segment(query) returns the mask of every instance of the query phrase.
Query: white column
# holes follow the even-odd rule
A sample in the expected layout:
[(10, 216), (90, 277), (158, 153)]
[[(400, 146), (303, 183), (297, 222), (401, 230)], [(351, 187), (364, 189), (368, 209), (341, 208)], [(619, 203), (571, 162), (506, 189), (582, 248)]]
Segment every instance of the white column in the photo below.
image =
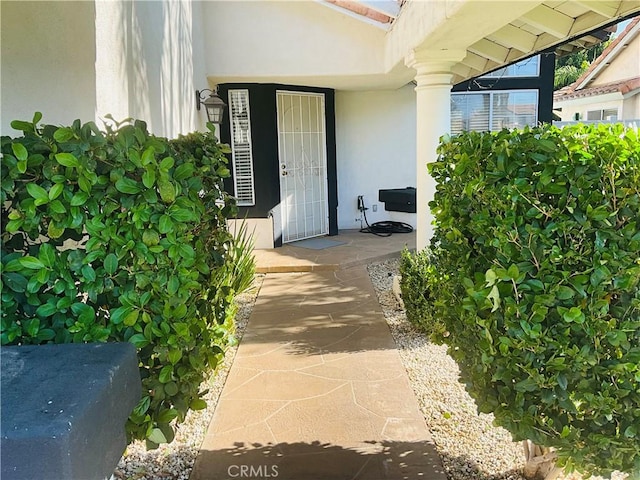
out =
[(435, 181), (428, 173), (426, 164), (436, 160), (437, 156), (436, 150), (441, 136), (450, 132), (450, 101), (451, 83), (453, 76), (451, 69), (454, 65), (462, 60), (467, 53), (462, 50), (440, 50), (436, 51), (422, 50), (413, 50), (405, 60), (407, 66), (416, 70), (416, 101), (417, 113), (416, 117), (417, 141), (416, 147), (417, 189), (417, 220), (416, 231), (417, 251), (421, 250), (428, 246), (433, 233), (432, 217), (428, 204), (433, 198), (435, 191)]

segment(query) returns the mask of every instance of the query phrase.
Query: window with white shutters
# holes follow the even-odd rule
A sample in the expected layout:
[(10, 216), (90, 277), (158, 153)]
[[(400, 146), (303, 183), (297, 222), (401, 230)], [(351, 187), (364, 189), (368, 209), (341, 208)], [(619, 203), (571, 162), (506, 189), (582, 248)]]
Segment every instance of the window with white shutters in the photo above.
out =
[(249, 90), (228, 90), (229, 101), (231, 132), (231, 141), (234, 185), (235, 195), (239, 206), (251, 206), (255, 205), (255, 194), (254, 185), (253, 162), (251, 139), (250, 114), (249, 105)]
[(534, 90), (511, 90), (504, 91), (451, 93), (451, 134), (457, 134), (463, 131), (496, 131), (505, 128), (521, 128), (526, 125), (536, 125), (538, 114), (537, 108), (538, 100), (538, 92)]

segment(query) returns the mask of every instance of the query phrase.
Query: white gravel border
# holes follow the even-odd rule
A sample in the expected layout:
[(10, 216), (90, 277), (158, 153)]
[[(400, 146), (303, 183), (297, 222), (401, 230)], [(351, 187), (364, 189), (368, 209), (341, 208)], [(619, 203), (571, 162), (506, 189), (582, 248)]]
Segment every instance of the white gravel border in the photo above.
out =
[(520, 443), (513, 442), (510, 433), (502, 428), (493, 426), (493, 415), (478, 414), (475, 403), (459, 380), (459, 370), (457, 365), (447, 353), (447, 347), (430, 343), (424, 334), (410, 323), (392, 291), (393, 277), (398, 274), (400, 259), (393, 259), (370, 265), (368, 270), (384, 314), (398, 349), (425, 420), (435, 442), (449, 480), (487, 479), (498, 480), (524, 480), (520, 473), (524, 464), (524, 452)]

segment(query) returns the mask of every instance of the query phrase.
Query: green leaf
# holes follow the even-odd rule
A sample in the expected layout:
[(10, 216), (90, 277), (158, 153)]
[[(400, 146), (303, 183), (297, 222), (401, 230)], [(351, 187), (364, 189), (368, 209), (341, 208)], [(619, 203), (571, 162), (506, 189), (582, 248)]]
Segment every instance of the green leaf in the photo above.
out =
[(73, 196), (70, 202), (71, 207), (72, 206), (80, 206), (85, 204), (89, 197), (88, 193), (84, 191), (79, 191)]
[(186, 260), (195, 258), (195, 252), (192, 246), (186, 243), (181, 243), (183, 244), (178, 245), (178, 251), (180, 256)]
[(160, 238), (158, 234), (159, 233), (154, 230), (145, 230), (142, 235), (143, 243), (148, 246), (152, 246), (157, 245), (159, 244)]
[(136, 346), (136, 348), (143, 348), (149, 344), (149, 342), (142, 333), (138, 333), (131, 336), (128, 341)]
[(133, 309), (125, 316), (123, 321), (124, 325), (128, 326), (132, 326), (135, 325), (138, 319), (140, 311), (137, 309)]
[(176, 209), (170, 212), (171, 217), (178, 222), (188, 222), (196, 220), (196, 215), (191, 211), (187, 209), (181, 208), (183, 209)]
[(94, 282), (96, 279), (96, 274), (94, 269), (89, 265), (84, 265), (81, 270), (81, 272), (85, 280), (90, 282)]
[(179, 362), (182, 357), (182, 351), (175, 349), (174, 350), (170, 350), (168, 354), (169, 361), (174, 365)]
[(169, 423), (174, 420), (178, 415), (178, 411), (173, 408), (169, 409), (166, 409), (161, 411), (157, 417), (157, 421), (160, 423)]
[(79, 165), (78, 159), (74, 155), (70, 153), (59, 153), (55, 155), (56, 161), (61, 165), (67, 167), (78, 167)]
[(142, 191), (142, 190), (138, 183), (134, 180), (129, 178), (123, 177), (116, 181), (115, 185), (116, 189), (122, 193), (129, 194), (136, 194)]
[(48, 226), (47, 233), (47, 234), (51, 239), (55, 239), (59, 238), (64, 234), (65, 230), (65, 228), (58, 225), (55, 221), (51, 221)]
[(159, 444), (167, 443), (167, 440), (163, 432), (158, 428), (153, 428), (151, 432), (147, 438), (152, 442)]
[(92, 186), (91, 182), (85, 176), (81, 175), (78, 179), (78, 187), (83, 191), (87, 193), (91, 193)]
[(145, 171), (142, 176), (142, 181), (145, 187), (147, 188), (151, 188), (154, 186), (156, 178), (155, 172), (152, 167), (148, 167)]
[(521, 392), (532, 392), (538, 389), (538, 386), (536, 382), (531, 378), (526, 378), (526, 379), (516, 383), (514, 387), (516, 391)]
[(28, 122), (17, 120), (13, 120), (10, 125), (13, 129), (25, 132), (34, 132), (34, 125)]
[(131, 307), (121, 306), (110, 312), (110, 321), (114, 324), (118, 324), (122, 323), (125, 317), (130, 313), (132, 309)]
[(158, 189), (161, 198), (163, 202), (168, 203), (173, 203), (175, 200), (176, 192), (174, 186), (170, 181), (166, 180), (158, 180)]
[(583, 323), (585, 319), (584, 313), (582, 311), (579, 307), (572, 307), (567, 311), (563, 315), (564, 320), (568, 322)]
[(49, 196), (46, 190), (35, 183), (27, 183), (26, 188), (30, 196), (36, 200), (36, 205), (41, 205), (45, 204), (49, 202)]
[(72, 129), (67, 127), (61, 127), (56, 130), (53, 135), (55, 140), (59, 142), (63, 143), (68, 141), (74, 137), (74, 133)]
[(487, 287), (495, 285), (496, 282), (498, 277), (495, 271), (491, 269), (490, 269), (486, 271), (485, 275), (486, 285)]
[(40, 247), (38, 254), (39, 259), (45, 267), (53, 267), (57, 255), (55, 249), (51, 245), (47, 243), (43, 243)]
[(41, 317), (47, 317), (51, 316), (57, 312), (58, 310), (55, 304), (56, 303), (46, 303), (37, 308), (36, 312), (36, 316), (37, 315)]
[(184, 163), (176, 168), (173, 175), (174, 180), (179, 181), (185, 180), (193, 175), (195, 167), (192, 163)]
[(20, 160), (22, 161), (18, 161), (16, 166), (19, 173), (23, 174), (26, 173), (28, 165), (28, 164), (26, 160)]
[(38, 333), (36, 338), (39, 343), (46, 342), (47, 342), (54, 339), (56, 334), (54, 330), (46, 328), (44, 329), (40, 329)]
[(63, 204), (58, 200), (56, 199), (49, 204), (49, 210), (54, 213), (61, 214), (65, 214), (67, 211)]
[(562, 374), (559, 374), (557, 378), (558, 385), (559, 385), (561, 389), (566, 391), (568, 386), (568, 384), (566, 376)]
[(54, 200), (59, 197), (62, 193), (64, 189), (64, 185), (60, 183), (56, 183), (50, 188), (48, 195), (50, 201)]
[(571, 298), (575, 295), (576, 292), (571, 288), (566, 286), (560, 286), (556, 294), (556, 297), (561, 300), (567, 300)]
[(35, 318), (24, 321), (23, 326), (24, 329), (29, 336), (34, 337), (36, 336), (39, 330), (40, 326), (40, 319), (38, 318)]
[(163, 170), (167, 171), (171, 169), (174, 165), (174, 159), (171, 157), (165, 157), (160, 163), (159, 167)]
[(164, 385), (164, 390), (167, 396), (174, 396), (178, 394), (179, 390), (179, 389), (176, 383), (176, 382), (171, 381), (173, 382), (169, 382)]
[(167, 292), (169, 295), (173, 295), (177, 292), (180, 285), (180, 283), (177, 277), (173, 275), (169, 277), (169, 280), (167, 286)]
[(155, 158), (155, 150), (152, 145), (143, 152), (141, 159), (141, 165), (146, 166), (153, 162)]
[(159, 381), (162, 383), (167, 383), (172, 380), (173, 370), (173, 366), (171, 365), (165, 365), (161, 370), (159, 376)]
[(13, 153), (17, 160), (22, 161), (26, 161), (28, 157), (28, 152), (26, 148), (22, 144), (18, 143), (13, 143), (11, 144)]
[(118, 267), (118, 260), (116, 255), (112, 253), (109, 253), (105, 258), (103, 263), (106, 273), (110, 275), (113, 275), (116, 271)]
[(17, 273), (9, 273), (3, 274), (3, 280), (10, 289), (16, 292), (20, 293), (25, 292), (27, 286), (28, 280), (23, 276)]
[(207, 404), (205, 400), (201, 399), (195, 399), (191, 401), (190, 405), (190, 409), (195, 410), (202, 410), (206, 408)]
[(162, 215), (159, 220), (159, 231), (161, 234), (165, 234), (169, 232), (173, 229), (173, 222), (169, 216), (167, 215)]
[(40, 259), (32, 256), (26, 256), (19, 259), (20, 264), (25, 268), (29, 269), (38, 270), (44, 268), (45, 265), (43, 263)]
[[(594, 270), (590, 277), (590, 282), (592, 286), (597, 286), (602, 283), (606, 279), (611, 278), (611, 273), (607, 267), (603, 265), (601, 265)], [(605, 283), (610, 283), (609, 281)]]

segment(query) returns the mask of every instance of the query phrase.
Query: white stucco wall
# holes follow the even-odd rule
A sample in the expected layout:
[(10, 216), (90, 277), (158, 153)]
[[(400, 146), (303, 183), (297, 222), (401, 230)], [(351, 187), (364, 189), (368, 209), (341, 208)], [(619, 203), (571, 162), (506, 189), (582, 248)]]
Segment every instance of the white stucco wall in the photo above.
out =
[(619, 54), (615, 57), (613, 61), (603, 69), (589, 86), (594, 87), (612, 82), (633, 78), (640, 76), (640, 35), (637, 35), (628, 46), (621, 50)]
[(9, 127), (12, 119), (30, 120), (37, 109), (44, 114), (43, 123), (68, 124), (78, 117), (84, 122), (94, 120), (101, 126), (104, 115), (110, 113), (117, 121), (130, 117), (145, 120), (153, 134), (172, 137), (204, 128), (205, 113), (196, 111), (195, 90), (209, 87), (203, 57), (201, 2), (161, 0), (127, 2), (1, 1), (1, 95), (2, 105), (1, 133), (13, 135), (17, 133)]
[(209, 1), (202, 4), (204, 23), (211, 26), (205, 31), (207, 72), (213, 82), (273, 82), (335, 88), (361, 88), (368, 83), (378, 86), (394, 79), (385, 77), (384, 46), (386, 31), (338, 12), (313, 1), (283, 1), (251, 0), (247, 1)]
[(101, 118), (108, 113), (118, 120), (128, 117), (146, 120), (151, 133), (172, 138), (182, 133), (187, 133), (202, 127), (205, 117), (196, 111), (194, 90), (208, 87), (202, 58), (202, 19), (200, 2), (162, 0), (150, 2), (143, 1), (129, 2), (96, 2), (96, 41), (97, 49), (96, 68), (98, 72), (96, 87), (98, 98), (96, 117)]
[[(360, 214), (357, 209), (357, 196), (363, 194), (365, 203), (369, 209), (366, 213), (369, 223), (388, 220), (405, 222), (415, 226), (415, 214), (384, 211), (384, 204), (378, 201), (378, 193), (380, 189), (416, 187), (416, 141), (415, 124), (416, 120), (415, 95), (412, 84), (400, 89), (362, 92), (336, 91), (336, 133), (338, 196), (338, 229), (349, 229), (360, 228)], [(377, 213), (372, 210), (373, 204), (377, 205)]]
[(623, 100), (622, 113), (622, 120), (636, 120), (640, 119), (640, 91), (637, 91)]
[(576, 112), (580, 115), (580, 120), (586, 120), (588, 111), (611, 109), (618, 109), (618, 119), (629, 118), (622, 110), (623, 102), (622, 95), (618, 93), (612, 93), (605, 95), (581, 98), (554, 103), (554, 108), (562, 108), (561, 117), (563, 121), (574, 121)]
[(96, 102), (95, 85), (95, 49), (94, 4), (90, 2), (35, 2), (3, 0), (0, 4), (1, 79), (0, 83), (1, 115), (0, 134), (15, 136), (20, 134), (9, 126), (13, 119), (31, 120), (35, 111), (40, 111), (44, 114), (42, 122), (50, 124), (69, 124), (78, 117), (84, 121), (93, 120)]

